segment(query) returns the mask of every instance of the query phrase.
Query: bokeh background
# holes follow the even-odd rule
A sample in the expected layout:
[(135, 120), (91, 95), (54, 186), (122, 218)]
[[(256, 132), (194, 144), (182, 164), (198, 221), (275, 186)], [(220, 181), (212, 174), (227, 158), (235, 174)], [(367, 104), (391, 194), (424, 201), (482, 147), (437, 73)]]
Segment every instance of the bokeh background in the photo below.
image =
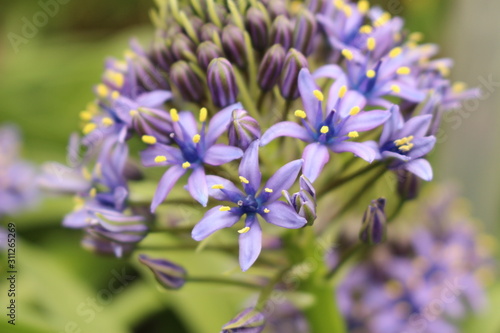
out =
[[(19, 233), (18, 248), (19, 272), (18, 320), (15, 330), (5, 324), (3, 310), (0, 325), (1, 332), (91, 332), (150, 332), (195, 333), (214, 332), (240, 309), (240, 300), (248, 296), (245, 291), (223, 287), (228, 299), (217, 306), (206, 306), (219, 296), (220, 288), (187, 287), (180, 293), (163, 293), (148, 279), (140, 278), (139, 269), (120, 260), (97, 257), (79, 248), (80, 233), (60, 228), (61, 217), (73, 208), (71, 199), (47, 198), (35, 209), (14, 218)], [(36, 163), (47, 161), (65, 162), (68, 134), (77, 129), (77, 115), (92, 98), (91, 86), (99, 81), (106, 56), (120, 56), (133, 35), (146, 45), (153, 30), (147, 13), (153, 4), (152, 0), (72, 0), (60, 6), (57, 13), (16, 51), (9, 40), (8, 33), (21, 34), (24, 17), (31, 19), (41, 8), (36, 0), (2, 0), (0, 7), (0, 123), (16, 123), (24, 135), (24, 156)], [(470, 204), (473, 215), (483, 222), (487, 231), (498, 237), (500, 233), (500, 188), (498, 143), (500, 139), (500, 62), (500, 21), (497, 16), (500, 11), (500, 1), (484, 0), (386, 0), (377, 2), (389, 11), (404, 17), (410, 30), (424, 32), (426, 41), (435, 42), (442, 46), (441, 55), (452, 57), (455, 61), (452, 78), (483, 89), (485, 94), (482, 99), (468, 104), (454, 113), (454, 121), (444, 122), (445, 130), (438, 148), (432, 155), (437, 181), (449, 181), (457, 183)], [(500, 317), (494, 313), (500, 306), (500, 287), (494, 285), (489, 289), (490, 311), (471, 319), (463, 328), (464, 332), (500, 332)], [(136, 278), (120, 291), (112, 294), (107, 306), (93, 308), (85, 302), (107, 287), (116, 274), (124, 272)], [(171, 259), (187, 263), (196, 270), (203, 271), (203, 256), (195, 260), (182, 254), (171, 254)], [(89, 312), (83, 317), (78, 311), (93, 309), (93, 317)], [(5, 293), (1, 282), (0, 300), (4, 300)]]

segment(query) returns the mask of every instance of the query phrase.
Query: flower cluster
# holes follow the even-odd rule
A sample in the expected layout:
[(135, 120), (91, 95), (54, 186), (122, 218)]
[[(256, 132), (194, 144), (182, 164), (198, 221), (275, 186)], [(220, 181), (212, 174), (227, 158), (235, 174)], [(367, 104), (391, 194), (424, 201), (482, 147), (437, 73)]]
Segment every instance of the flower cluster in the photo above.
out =
[[(287, 244), (303, 244), (295, 238), (304, 232), (284, 229), (309, 229), (319, 214), (318, 203), (330, 190), (375, 168), (397, 172), (400, 197), (405, 200), (416, 197), (418, 178), (429, 182), (433, 177), (432, 167), (425, 157), (434, 149), (441, 116), (464, 100), (478, 95), (476, 90), (466, 90), (463, 84), (453, 84), (447, 79), (452, 63), (449, 59), (432, 59), (438, 52), (437, 45), (421, 44), (422, 34), (407, 34), (403, 29), (403, 21), (364, 0), (353, 2), (348, 0), (296, 2), (291, 4), (283, 0), (255, 1), (192, 1), (158, 0), (159, 9), (151, 14), (157, 30), (151, 47), (145, 50), (133, 39), (122, 60), (108, 59), (101, 82), (94, 87), (95, 99), (81, 114), (83, 139), (72, 139), (72, 168), (63, 173), (70, 180), (60, 181), (60, 173), (46, 176), (44, 185), (77, 195), (77, 207), (64, 220), (65, 227), (85, 229), (84, 245), (104, 253), (113, 252), (118, 255), (128, 252), (151, 231), (162, 225), (154, 216), (173, 201), (173, 192), (193, 209), (204, 212), (202, 219), (189, 221), (193, 240), (202, 241), (222, 229), (232, 229), (239, 239), (239, 265), (244, 272), (254, 265), (261, 254), (264, 222), (270, 223), (275, 237)], [(365, 216), (361, 238), (366, 243), (380, 243), (385, 236), (385, 200), (378, 199)], [(175, 264), (142, 256), (140, 260), (153, 271), (163, 285), (180, 287), (187, 272)], [(155, 182), (156, 188), (146, 201), (135, 201), (128, 184), (132, 179), (137, 190), (144, 182), (132, 159), (138, 155), (142, 163), (145, 180)], [(341, 161), (351, 176), (339, 177), (336, 161)], [(244, 216), (244, 226), (234, 227)], [(298, 192), (287, 192), (298, 185)]]

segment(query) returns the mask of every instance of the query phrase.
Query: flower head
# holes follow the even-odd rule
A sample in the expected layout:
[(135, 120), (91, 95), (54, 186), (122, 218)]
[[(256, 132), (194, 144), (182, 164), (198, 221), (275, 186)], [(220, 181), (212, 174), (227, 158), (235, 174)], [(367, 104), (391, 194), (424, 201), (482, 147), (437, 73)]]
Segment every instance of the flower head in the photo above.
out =
[(199, 241), (207, 237), (219, 229), (231, 227), (239, 221), (243, 215), (246, 215), (245, 226), (239, 230), (240, 255), (239, 259), (241, 268), (244, 272), (254, 263), (261, 251), (262, 233), (257, 216), (259, 215), (267, 222), (281, 227), (294, 229), (303, 227), (306, 223), (305, 218), (299, 216), (293, 208), (284, 202), (278, 201), (283, 190), (288, 190), (294, 183), (302, 165), (302, 160), (293, 161), (282, 167), (261, 187), (261, 180), (262, 176), (259, 167), (258, 150), (260, 141), (256, 140), (249, 146), (242, 159), (239, 169), (239, 178), (243, 188), (243, 193), (233, 182), (217, 176), (207, 176), (207, 183), (209, 187), (209, 195), (217, 200), (231, 202), (231, 206), (220, 205), (210, 209), (192, 230), (192, 237)]

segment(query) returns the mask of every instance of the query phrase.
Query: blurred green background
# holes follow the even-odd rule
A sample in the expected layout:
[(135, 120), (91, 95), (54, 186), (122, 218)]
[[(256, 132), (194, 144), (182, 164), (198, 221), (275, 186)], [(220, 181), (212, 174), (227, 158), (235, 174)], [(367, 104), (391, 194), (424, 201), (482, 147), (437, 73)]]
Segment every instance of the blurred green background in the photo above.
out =
[[(150, 280), (138, 277), (140, 268), (130, 266), (124, 261), (97, 257), (79, 248), (80, 233), (60, 228), (61, 217), (72, 208), (72, 201), (52, 198), (45, 201), (38, 209), (15, 218), (20, 238), (18, 245), (19, 272), (18, 321), (15, 330), (5, 325), (4, 318), (0, 323), (1, 332), (86, 332), (151, 332), (194, 333), (215, 332), (242, 307), (241, 303), (250, 293), (222, 286), (228, 298), (214, 306), (206, 306), (218, 297), (219, 287), (201, 291), (200, 286), (189, 286), (180, 293), (160, 292)], [(41, 8), (37, 1), (20, 0), (0, 2), (0, 123), (11, 122), (18, 124), (24, 134), (24, 156), (37, 163), (50, 160), (65, 162), (68, 134), (77, 129), (78, 114), (92, 98), (91, 86), (99, 81), (105, 57), (122, 55), (131, 36), (138, 37), (146, 46), (153, 29), (149, 23), (148, 12), (153, 3), (149, 0), (73, 0), (59, 7), (57, 13), (16, 51), (9, 39), (9, 33), (21, 34), (24, 17), (31, 19)], [(401, 0), (378, 1), (383, 7), (404, 17), (410, 30), (424, 32), (427, 41), (436, 42), (442, 45), (441, 55), (455, 58), (455, 67), (451, 78), (481, 87), (482, 80), (500, 82), (500, 42), (498, 38), (500, 2), (488, 0)], [(432, 156), (437, 180), (457, 181), (472, 204), (473, 214), (484, 222), (488, 230), (496, 235), (500, 234), (498, 223), (500, 186), (498, 149), (500, 118), (500, 84), (482, 88), (490, 95), (462, 111), (460, 124), (445, 124), (446, 137)], [(109, 290), (109, 282), (123, 270), (136, 278), (120, 292), (113, 293), (106, 307), (93, 309), (94, 318), (80, 315), (79, 310), (93, 308), (85, 302), (103, 290)], [(193, 270), (203, 273), (204, 256), (168, 253), (169, 258), (186, 265)], [(488, 326), (480, 332), (494, 332), (499, 318), (485, 316), (486, 320), (478, 320), (470, 326), (478, 332), (477, 321)], [(220, 260), (212, 264), (222, 272), (229, 268)], [(2, 288), (0, 299), (6, 294)]]

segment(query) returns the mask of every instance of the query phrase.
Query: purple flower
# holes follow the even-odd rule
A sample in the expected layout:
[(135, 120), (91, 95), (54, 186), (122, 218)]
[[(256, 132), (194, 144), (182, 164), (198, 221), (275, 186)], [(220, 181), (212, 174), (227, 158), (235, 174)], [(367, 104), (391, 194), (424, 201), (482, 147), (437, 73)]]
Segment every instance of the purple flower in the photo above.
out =
[(302, 165), (302, 160), (295, 160), (280, 168), (266, 183), (261, 189), (261, 176), (258, 155), (260, 141), (256, 140), (249, 146), (242, 159), (239, 169), (239, 177), (245, 193), (241, 192), (232, 182), (217, 176), (207, 176), (207, 183), (210, 189), (208, 194), (217, 200), (230, 202), (236, 205), (232, 207), (220, 205), (210, 209), (192, 231), (192, 238), (198, 241), (204, 239), (219, 229), (231, 227), (240, 220), (242, 216), (246, 214), (245, 227), (239, 230), (239, 239), (240, 249), (239, 260), (242, 270), (246, 272), (256, 260), (261, 251), (262, 233), (257, 216), (259, 215), (267, 222), (281, 227), (293, 229), (300, 228), (306, 224), (306, 220), (300, 216), (296, 212), (290, 205), (278, 200), (281, 196), (283, 190), (287, 190), (293, 185)]
[(156, 279), (164, 288), (169, 289), (180, 289), (184, 284), (187, 273), (184, 268), (164, 259), (157, 259), (151, 258), (145, 255), (139, 255), (139, 261), (150, 269), (154, 274)]
[(304, 161), (303, 170), (304, 175), (313, 183), (329, 160), (329, 149), (336, 153), (351, 152), (371, 163), (375, 157), (375, 151), (365, 144), (346, 140), (357, 137), (360, 132), (370, 130), (384, 123), (390, 116), (389, 112), (377, 110), (367, 112), (361, 111), (365, 104), (365, 98), (355, 91), (347, 91), (346, 86), (339, 86), (336, 82), (330, 90), (329, 98), (326, 104), (326, 117), (323, 111), (323, 95), (315, 83), (308, 69), (302, 69), (299, 75), (299, 89), (305, 110), (296, 110), (294, 115), (301, 119), (302, 126), (293, 122), (287, 121), (273, 125), (263, 134), (260, 144), (264, 145), (281, 136), (287, 136), (297, 138), (310, 144), (304, 149), (302, 157)]
[(242, 104), (238, 103), (227, 107), (217, 113), (211, 120), (207, 128), (206, 124), (207, 112), (205, 108), (201, 109), (200, 114), (201, 130), (198, 129), (197, 122), (192, 113), (186, 111), (178, 113), (175, 109), (171, 109), (171, 117), (174, 131), (171, 137), (178, 147), (158, 143), (154, 136), (144, 136), (143, 141), (152, 145), (141, 153), (142, 162), (146, 167), (159, 166), (170, 166), (161, 179), (159, 183), (151, 205), (151, 211), (154, 212), (159, 204), (165, 199), (180, 177), (190, 170), (187, 188), (192, 197), (205, 207), (208, 201), (208, 189), (204, 164), (219, 166), (239, 158), (243, 155), (243, 151), (239, 148), (221, 144), (216, 144), (217, 139), (228, 129), (234, 109), (242, 109)]
[(312, 225), (317, 217), (316, 212), (316, 192), (311, 182), (302, 174), (299, 181), (300, 187), (300, 191), (291, 195), (287, 191), (283, 191), (283, 195), (290, 206), (294, 208), (296, 212), (307, 220), (308, 225)]
[(433, 136), (426, 136), (432, 120), (432, 115), (421, 115), (413, 117), (405, 122), (399, 110), (399, 107), (395, 105), (391, 109), (391, 117), (384, 126), (380, 139), (378, 143), (372, 141), (365, 143), (373, 147), (377, 152), (375, 158), (378, 160), (390, 160), (389, 168), (393, 170), (402, 169), (406, 170), (427, 181), (432, 180), (433, 176), (432, 168), (428, 161), (422, 158), (432, 150), (437, 139)]

